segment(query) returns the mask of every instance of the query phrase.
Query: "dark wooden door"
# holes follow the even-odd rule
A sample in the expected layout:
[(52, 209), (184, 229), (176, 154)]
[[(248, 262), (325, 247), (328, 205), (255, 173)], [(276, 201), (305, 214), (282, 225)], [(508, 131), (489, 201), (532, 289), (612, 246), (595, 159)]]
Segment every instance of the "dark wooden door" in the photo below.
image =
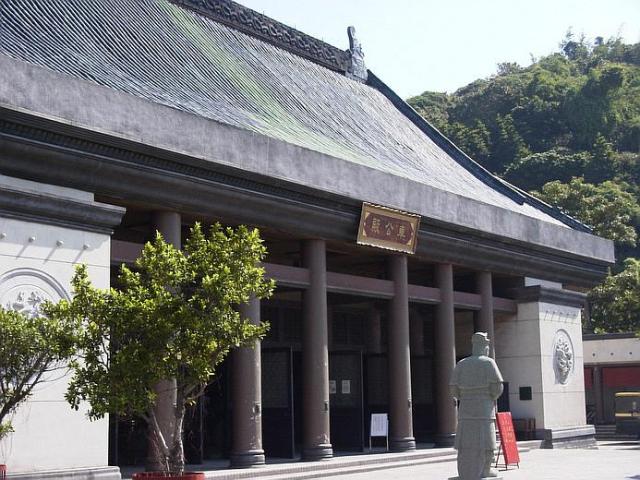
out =
[(331, 442), (334, 449), (350, 451), (362, 451), (364, 447), (364, 426), (363, 391), (362, 352), (331, 352), (329, 356), (330, 388), (330, 418)]
[(263, 440), (263, 447), (267, 456), (274, 457), (295, 458), (294, 429), (293, 371), (292, 349), (288, 348), (268, 348), (262, 350), (262, 403), (263, 413), (262, 418)]
[(364, 373), (365, 394), (364, 399), (365, 423), (364, 428), (367, 443), (370, 432), (371, 413), (389, 413), (388, 400), (388, 373), (387, 358), (386, 354), (369, 354), (365, 356)]
[(430, 441), (435, 431), (435, 411), (433, 391), (433, 381), (434, 375), (432, 358), (429, 356), (411, 356), (411, 375), (413, 414), (413, 428), (416, 441), (421, 442), (425, 442)]

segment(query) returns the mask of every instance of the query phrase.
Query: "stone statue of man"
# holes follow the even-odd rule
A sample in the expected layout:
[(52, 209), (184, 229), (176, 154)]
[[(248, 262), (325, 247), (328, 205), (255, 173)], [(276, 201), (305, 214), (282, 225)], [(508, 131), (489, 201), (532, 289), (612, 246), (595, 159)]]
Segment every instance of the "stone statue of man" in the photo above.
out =
[(489, 357), (489, 340), (486, 333), (479, 332), (472, 335), (472, 355), (457, 363), (450, 382), (450, 389), (452, 396), (459, 400), (458, 421), (455, 443), (455, 447), (458, 451), (457, 466), (460, 480), (478, 480), (490, 477), (497, 477), (497, 471), (491, 467), (496, 449), (495, 416), (495, 402), (503, 390), (503, 378), (494, 360)]

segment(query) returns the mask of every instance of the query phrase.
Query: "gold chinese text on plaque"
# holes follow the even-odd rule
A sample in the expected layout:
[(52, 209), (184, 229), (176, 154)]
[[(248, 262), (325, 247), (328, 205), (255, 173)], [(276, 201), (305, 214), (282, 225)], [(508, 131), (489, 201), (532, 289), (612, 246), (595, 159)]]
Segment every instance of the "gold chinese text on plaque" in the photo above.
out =
[(365, 202), (362, 206), (361, 216), (357, 239), (357, 243), (382, 248), (409, 253), (415, 253), (420, 216), (392, 209), (371, 204)]

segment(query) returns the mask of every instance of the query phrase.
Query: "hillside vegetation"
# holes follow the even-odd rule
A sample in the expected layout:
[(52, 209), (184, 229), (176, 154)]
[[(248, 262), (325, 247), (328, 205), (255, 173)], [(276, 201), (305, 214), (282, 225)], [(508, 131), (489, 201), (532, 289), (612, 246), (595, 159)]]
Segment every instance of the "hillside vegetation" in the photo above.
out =
[(517, 186), (562, 209), (592, 228), (596, 234), (612, 239), (615, 243), (618, 262), (605, 282), (591, 292), (593, 324), (598, 331), (619, 331), (640, 330), (640, 267), (638, 241), (640, 226), (640, 43), (626, 44), (617, 38), (605, 40), (601, 36), (592, 41), (568, 33), (556, 52), (536, 60), (527, 68), (508, 62), (499, 64), (495, 76), (475, 81), (451, 94), (428, 91), (409, 99), (408, 103), (470, 156), (489, 170)]

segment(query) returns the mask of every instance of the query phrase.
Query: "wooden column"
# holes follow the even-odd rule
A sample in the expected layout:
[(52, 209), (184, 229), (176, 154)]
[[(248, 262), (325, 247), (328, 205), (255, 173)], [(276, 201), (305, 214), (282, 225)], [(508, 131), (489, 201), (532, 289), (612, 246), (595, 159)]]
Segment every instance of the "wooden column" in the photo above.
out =
[(377, 305), (373, 304), (369, 310), (369, 314), (368, 325), (366, 330), (367, 340), (367, 352), (371, 354), (378, 354), (382, 353), (382, 314), (379, 307)]
[[(231, 387), (232, 399), (232, 446), (230, 458), (232, 467), (244, 467), (265, 464), (265, 457), (262, 445), (261, 364), (260, 341), (256, 341), (252, 347), (244, 347), (233, 350), (231, 355), (232, 365)], [(239, 309), (242, 317), (247, 319), (254, 325), (260, 325), (260, 301), (253, 297), (247, 304), (241, 305)]]
[(332, 457), (333, 453), (330, 440), (329, 391), (328, 343), (326, 274), (326, 246), (324, 240), (307, 240), (303, 246), (303, 264), (309, 271), (310, 285), (303, 295), (303, 326), (302, 351), (303, 373), (303, 442), (302, 459), (307, 460), (317, 460)]
[(394, 297), (389, 301), (388, 330), (388, 354), (390, 425), (390, 449), (394, 451), (404, 451), (416, 449), (415, 440), (413, 433), (411, 383), (409, 332), (409, 312), (407, 258), (405, 255), (395, 255), (388, 258), (389, 275), (394, 284)]
[[(174, 416), (177, 400), (177, 389), (175, 379), (168, 379), (159, 382), (153, 387), (157, 397), (153, 410), (163, 435), (168, 442), (174, 429), (175, 415)], [(170, 244), (179, 249), (181, 248), (181, 215), (176, 212), (160, 211), (153, 214), (153, 228), (162, 235), (165, 241)], [(160, 450), (153, 436), (149, 436), (147, 463), (146, 468), (150, 471), (156, 471), (165, 468), (158, 461), (158, 453)]]
[(490, 340), (490, 357), (495, 358), (494, 318), (492, 280), (492, 276), (491, 272), (483, 271), (478, 273), (476, 278), (477, 286), (477, 292), (481, 297), (481, 307), (477, 314), (477, 320), (476, 331), (487, 333)]
[(416, 308), (416, 309), (411, 310), (410, 317), (410, 352), (412, 356), (416, 356), (424, 355), (424, 317), (421, 311)]
[(604, 400), (603, 395), (602, 372), (602, 366), (593, 366), (593, 388), (595, 407), (595, 424), (604, 424)]
[(441, 300), (436, 309), (435, 328), (435, 356), (436, 372), (435, 376), (436, 382), (435, 386), (437, 423), (436, 445), (441, 446), (453, 446), (457, 422), (457, 414), (454, 401), (449, 391), (449, 384), (456, 361), (455, 344), (455, 339), (453, 273), (453, 268), (451, 264), (440, 264), (437, 268), (437, 283), (440, 290)]

